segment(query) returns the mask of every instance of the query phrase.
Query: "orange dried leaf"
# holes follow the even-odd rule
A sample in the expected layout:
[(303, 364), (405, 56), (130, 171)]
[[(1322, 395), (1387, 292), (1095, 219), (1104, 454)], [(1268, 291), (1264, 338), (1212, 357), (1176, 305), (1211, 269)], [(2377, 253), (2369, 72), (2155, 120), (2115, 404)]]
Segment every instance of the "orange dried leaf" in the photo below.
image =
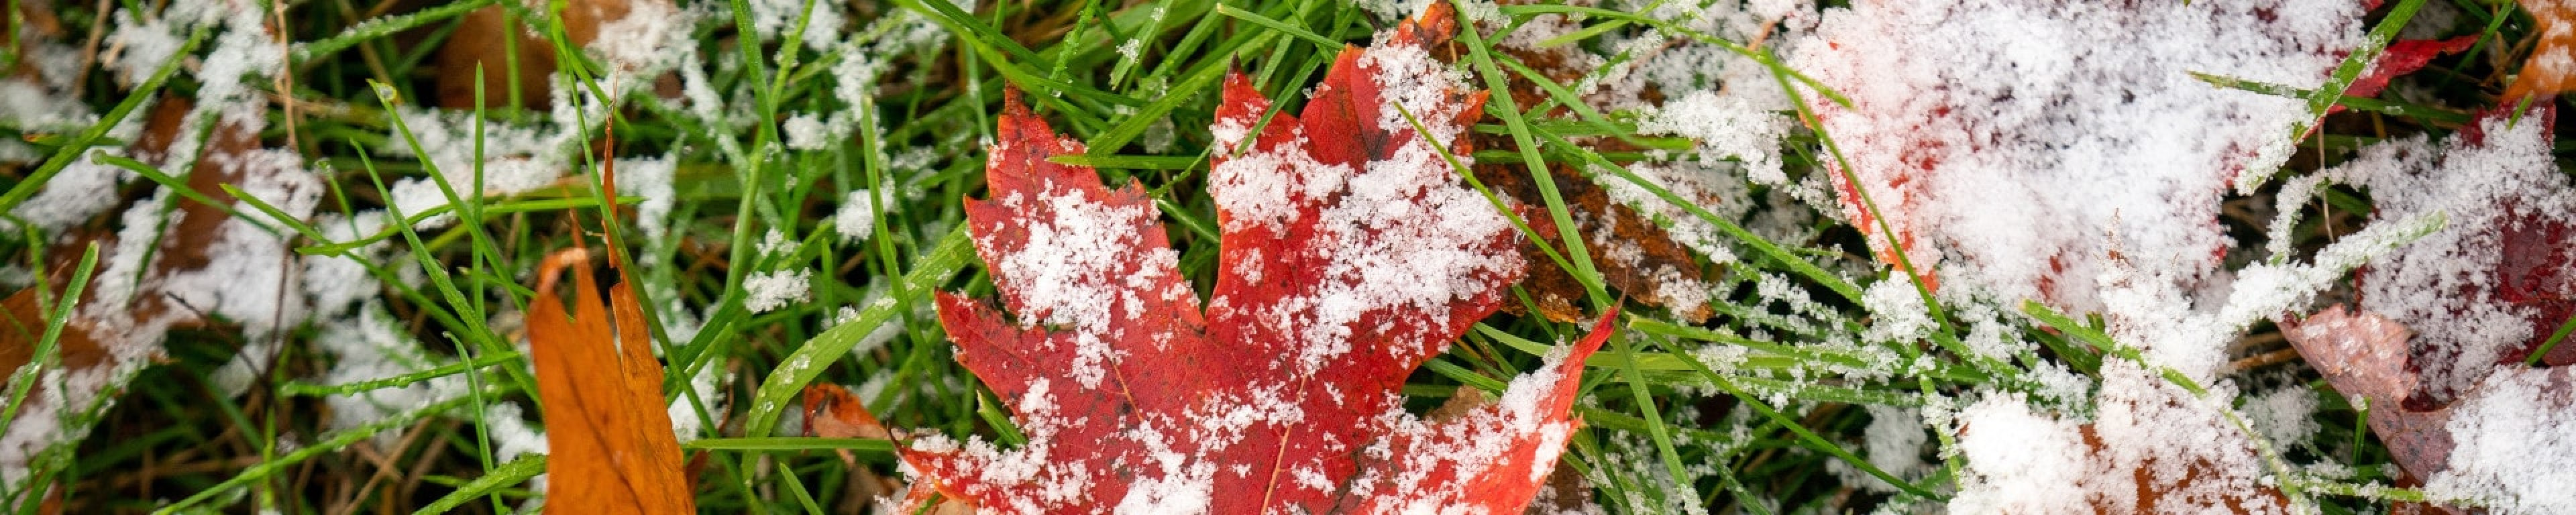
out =
[[(2519, 73), (2508, 86), (2503, 98), (2506, 105), (2536, 96), (2553, 96), (2568, 89), (2571, 74), (2576, 74), (2576, 24), (2576, 4), (2552, 0), (2525, 0), (2519, 3), (2537, 24), (2532, 33), (2538, 37)], [(2545, 104), (2548, 99), (2539, 98), (2534, 103)]]
[[(538, 284), (526, 318), (550, 451), (548, 505), (549, 512), (675, 514), (695, 512), (692, 490), (683, 473), (683, 459), (662, 397), (662, 366), (650, 352), (646, 321), (627, 283), (611, 286), (604, 305), (584, 249), (567, 249), (548, 256), (538, 273)], [(569, 314), (555, 291), (557, 278), (567, 266), (573, 270), (574, 308)]]

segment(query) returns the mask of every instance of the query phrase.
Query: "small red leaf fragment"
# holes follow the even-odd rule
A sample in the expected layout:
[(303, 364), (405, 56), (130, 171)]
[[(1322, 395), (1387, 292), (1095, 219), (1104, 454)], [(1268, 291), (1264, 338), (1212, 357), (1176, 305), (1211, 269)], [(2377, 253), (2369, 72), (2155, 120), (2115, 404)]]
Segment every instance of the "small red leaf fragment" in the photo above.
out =
[[(2394, 78), (2412, 73), (2423, 68), (2438, 56), (2466, 51), (2478, 41), (2478, 36), (2471, 35), (2439, 40), (2418, 40), (2398, 41), (2387, 46), (2374, 65), (2348, 86), (2344, 94), (2348, 96), (2365, 98), (2376, 97)], [(2328, 113), (2339, 112), (2345, 109), (2341, 104), (2331, 107)]]

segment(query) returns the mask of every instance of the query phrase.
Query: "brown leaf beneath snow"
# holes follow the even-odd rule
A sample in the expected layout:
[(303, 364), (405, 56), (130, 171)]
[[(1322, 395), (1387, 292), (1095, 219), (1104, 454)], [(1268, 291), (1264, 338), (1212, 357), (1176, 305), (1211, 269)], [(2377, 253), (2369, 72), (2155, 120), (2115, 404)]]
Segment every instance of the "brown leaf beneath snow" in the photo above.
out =
[[(643, 314), (627, 282), (611, 286), (604, 305), (584, 248), (554, 252), (543, 262), (538, 275), (537, 295), (528, 309), (527, 326), (550, 452), (548, 513), (610, 513), (677, 514), (694, 512), (692, 488), (683, 474), (683, 461), (662, 396), (662, 366), (648, 349), (651, 345)], [(566, 267), (573, 269), (574, 309), (569, 315), (556, 292), (556, 280)]]
[[(2432, 401), (2421, 389), (2418, 368), (2410, 364), (2410, 329), (2376, 313), (2334, 306), (2301, 320), (2279, 320), (2283, 333), (2338, 392), (2363, 398), (2368, 407), (2368, 426), (2378, 435), (2405, 474), (2415, 479), (2430, 478), (2447, 470), (2457, 443), (2448, 429), (2455, 409), (2495, 391), (2487, 386), (2494, 376), (2450, 402), (2426, 408)], [(2468, 513), (2461, 508), (2439, 505), (2405, 507), (2430, 514), (2435, 509), (2450, 513)], [(2552, 388), (2567, 386), (2568, 367), (2547, 369), (2557, 375)], [(2496, 365), (2498, 371), (2523, 369), (2522, 363), (2510, 362)]]
[[(1713, 314), (1700, 295), (1663, 290), (1668, 285), (1706, 290), (1704, 274), (1685, 247), (1635, 208), (1613, 202), (1600, 187), (1563, 165), (1552, 165), (1549, 174), (1585, 242), (1590, 257), (1606, 286), (1643, 305), (1663, 307), (1696, 324)], [(1538, 247), (1543, 244), (1562, 252), (1568, 249), (1543, 207), (1545, 203), (1524, 162), (1509, 160), (1473, 164), (1475, 175), (1501, 194), (1529, 207), (1521, 214), (1545, 242), (1523, 242), (1520, 250), (1525, 260), (1533, 264), (1522, 283), (1544, 316), (1557, 322), (1578, 323), (1586, 321), (1576, 305), (1586, 295), (1581, 283)], [(1586, 59), (1577, 45), (1537, 46), (1535, 40), (1494, 41), (1498, 53), (1561, 85), (1575, 84), (1601, 63)], [(1553, 98), (1537, 82), (1517, 73), (1508, 73), (1506, 89), (1518, 107), (1534, 106)], [(1476, 148), (1512, 148), (1512, 138), (1484, 133), (1473, 137)], [(1525, 22), (1531, 24), (1576, 25), (1565, 15), (1542, 15)], [(1559, 105), (1544, 114), (1550, 117), (1574, 117), (1572, 109)], [(1516, 314), (1527, 310), (1519, 302), (1505, 302), (1505, 309)], [(1453, 52), (1434, 52), (1445, 63), (1461, 58)], [(1503, 0), (1504, 5), (1536, 4), (1535, 0)], [(1700, 304), (1691, 306), (1672, 306), (1677, 299)], [(1487, 115), (1479, 123), (1500, 123), (1499, 119)], [(1482, 31), (1500, 28), (1480, 25)]]
[[(545, 106), (551, 94), (549, 75), (557, 71), (557, 57), (550, 42), (531, 29), (533, 21), (522, 19), (516, 28), (509, 24), (502, 5), (480, 8), (462, 17), (457, 28), (439, 50), (436, 90), (439, 106), (451, 109), (473, 109), (475, 105), (475, 71), (478, 63), (483, 71), (484, 105), (507, 106), (509, 38), (515, 37), (521, 96), (524, 106)], [(658, 2), (666, 0), (568, 0), (561, 15), (567, 41), (577, 50), (597, 39), (604, 26), (627, 17), (637, 2)]]
[[(1666, 308), (1695, 324), (1713, 314), (1703, 297), (1686, 297), (1665, 287), (1707, 289), (1705, 277), (1687, 249), (1651, 220), (1627, 205), (1612, 202), (1603, 188), (1560, 167), (1550, 174), (1606, 286), (1641, 304)], [(1529, 275), (1522, 283), (1545, 316), (1558, 322), (1579, 323), (1584, 319), (1576, 304), (1586, 295), (1581, 283), (1568, 271), (1557, 266), (1536, 242), (1523, 242), (1520, 251), (1531, 265)], [(1475, 164), (1476, 175), (1499, 193), (1530, 207), (1523, 214), (1535, 232), (1547, 240), (1545, 244), (1562, 252), (1567, 248), (1542, 207), (1545, 199), (1519, 163)], [(1506, 308), (1518, 313), (1524, 309), (1518, 303), (1506, 302)], [(1698, 305), (1673, 306), (1677, 298), (1686, 299)]]
[[(13, 372), (31, 360), (46, 328), (47, 315), (36, 302), (36, 289), (30, 287), (0, 301), (0, 373)], [(89, 335), (88, 324), (75, 315), (65, 326), (57, 340), (57, 355), (61, 357), (56, 366), (63, 369), (80, 370), (95, 367), (110, 357), (105, 349)], [(36, 387), (43, 388), (40, 381)]]
[[(89, 305), (101, 300), (93, 287), (78, 302), (57, 341), (59, 359), (52, 370), (82, 371), (101, 366), (115, 358), (109, 348), (134, 321), (170, 319), (169, 327), (195, 327), (205, 322), (197, 313), (165, 304), (158, 277), (206, 268), (210, 242), (230, 213), (194, 200), (178, 200), (172, 214), (181, 220), (166, 230), (146, 280), (141, 281), (123, 320), (99, 321), (84, 315)], [(33, 358), (49, 314), (36, 303), (36, 290), (32, 287), (15, 292), (0, 302), (0, 371), (13, 371)], [(240, 181), (243, 174), (235, 157), (258, 149), (257, 134), (228, 123), (211, 132), (203, 163), (188, 179), (190, 187), (222, 203), (233, 199), (219, 187)], [(74, 225), (45, 249), (47, 278), (54, 292), (60, 295), (75, 278), (76, 264), (87, 247), (95, 243), (102, 254), (94, 274), (107, 267), (105, 254), (117, 246), (114, 231)], [(147, 113), (143, 131), (125, 151), (143, 161), (167, 166), (165, 153), (182, 128), (182, 121), (194, 105), (188, 98), (166, 96)], [(102, 216), (116, 216), (123, 209), (109, 209)], [(41, 381), (36, 387), (39, 393), (46, 387)]]

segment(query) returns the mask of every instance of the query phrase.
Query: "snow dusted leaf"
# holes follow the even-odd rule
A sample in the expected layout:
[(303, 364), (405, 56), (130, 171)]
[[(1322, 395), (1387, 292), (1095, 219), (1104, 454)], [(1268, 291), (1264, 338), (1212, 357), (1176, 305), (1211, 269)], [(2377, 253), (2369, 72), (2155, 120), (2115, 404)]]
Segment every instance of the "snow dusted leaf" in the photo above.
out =
[[(1847, 10), (1828, 11), (1813, 43), (1799, 46), (1790, 64), (1849, 97), (1849, 109), (1810, 95), (1823, 128), (1848, 156), (1853, 183), (1839, 169), (1830, 172), (1848, 220), (1867, 234), (1882, 259), (1892, 262), (1899, 249), (1935, 283), (2005, 300), (2035, 299), (2078, 314), (2103, 309), (2093, 285), (2109, 249), (2125, 251), (2144, 275), (2188, 292), (2209, 285), (2228, 240), (2217, 220), (2219, 201), (2233, 179), (2260, 147), (2290, 144), (2286, 128), (2308, 116), (2300, 100), (2218, 88), (2191, 79), (2192, 71), (2309, 88), (2316, 86), (2361, 41), (2362, 6), (2352, 0), (2275, 0), (2240, 2), (2016, 2), (1857, 2)], [(1884, 216), (1893, 235), (1882, 235), (1876, 216)], [(1881, 212), (1871, 213), (1860, 197), (1864, 192)]]
[(2533, 97), (2539, 104), (2547, 104), (2547, 98), (2567, 90), (2572, 75), (2576, 75), (2576, 24), (2576, 4), (2555, 0), (2524, 0), (2518, 2), (2537, 24), (2531, 32), (2537, 39), (2519, 73), (2508, 86), (2503, 98), (2509, 102)]
[[(837, 384), (819, 383), (806, 388), (804, 398), (806, 428), (815, 436), (825, 438), (856, 438), (889, 439), (893, 437), (889, 429), (868, 410), (857, 395)], [(854, 455), (846, 448), (836, 451), (845, 463), (851, 466), (853, 491), (848, 495), (862, 502), (890, 503), (897, 499), (907, 502), (926, 502), (930, 489), (913, 489), (899, 478), (882, 476), (867, 467), (859, 466)], [(929, 515), (968, 515), (974, 513), (974, 509), (964, 503), (951, 500), (940, 503), (930, 511)], [(884, 513), (898, 512), (890, 508), (878, 511)]]
[[(2438, 214), (2447, 220), (2443, 228), (2372, 263), (2358, 275), (2360, 309), (2381, 314), (2416, 331), (2408, 352), (2421, 376), (2420, 392), (2406, 397), (2415, 409), (2430, 409), (2475, 385), (2499, 364), (2522, 361), (2576, 312), (2576, 186), (2560, 171), (2551, 153), (2551, 110), (2537, 108), (2514, 121), (2504, 110), (2485, 114), (2458, 134), (2437, 144), (2421, 136), (2365, 147), (2358, 158), (2318, 175), (2368, 189), (2379, 221)], [(2560, 345), (2541, 361), (2552, 364), (2576, 362), (2576, 345)]]
[(814, 435), (826, 438), (861, 438), (892, 439), (890, 431), (869, 411), (855, 394), (836, 384), (820, 383), (807, 388), (804, 395), (806, 414), (806, 426)]
[[(586, 513), (693, 514), (694, 493), (683, 473), (683, 460), (663, 398), (663, 367), (651, 351), (643, 313), (627, 283), (620, 281), (602, 297), (584, 249), (569, 249), (549, 255), (538, 272), (538, 282), (526, 315), (531, 358), (537, 378), (549, 451), (548, 510)], [(572, 269), (573, 309), (567, 313), (564, 301), (554, 291), (565, 268)]]
[[(222, 208), (159, 188), (154, 195), (127, 205), (114, 235), (67, 227), (68, 238), (47, 253), (55, 259), (76, 258), (89, 241), (101, 247), (99, 266), (62, 336), (64, 361), (29, 399), (19, 419), (50, 422), (13, 424), (0, 433), (0, 482), (13, 487), (28, 476), (30, 461), (82, 438), (102, 407), (122, 391), (123, 385), (161, 354), (162, 337), (172, 330), (224, 323), (241, 329), (246, 337), (234, 360), (209, 377), (223, 396), (238, 395), (277, 352), (273, 332), (302, 320), (303, 298), (286, 278), (298, 264), (288, 257), (287, 239), (259, 227), (276, 223), (261, 213), (238, 219)], [(293, 151), (261, 148), (256, 127), (226, 121), (199, 137), (180, 130), (193, 102), (166, 98), (127, 152), (145, 159), (172, 160), (171, 155), (202, 153), (186, 180), (189, 188), (238, 212), (253, 212), (224, 188), (250, 193), (290, 216), (308, 216), (320, 199), (321, 186)], [(8, 316), (39, 322), (28, 327), (42, 328), (42, 314), (33, 310), (32, 291), (26, 291), (28, 312), (10, 306)], [(53, 285), (61, 287), (72, 268), (57, 262)], [(48, 393), (53, 384), (71, 385), (62, 392)]]
[[(1566, 414), (1578, 389), (1579, 363), (1610, 336), (1607, 327), (1549, 357), (1547, 366), (1515, 380), (1500, 401), (1440, 424), (1403, 412), (1399, 390), (1407, 374), (1499, 305), (1504, 288), (1522, 272), (1510, 225), (1440, 160), (1430, 141), (1457, 142), (1480, 100), (1425, 51), (1453, 30), (1444, 8), (1435, 10), (1380, 35), (1376, 48), (1344, 50), (1301, 116), (1278, 115), (1256, 137), (1250, 129), (1270, 104), (1240, 75), (1228, 79), (1214, 130), (1225, 149), (1252, 138), (1249, 152), (1221, 155), (1210, 178), (1224, 235), (1214, 296), (1202, 315), (1144, 189), (1135, 184), (1110, 190), (1087, 168), (1052, 164), (1045, 157), (1082, 152), (1015, 101), (1007, 103), (987, 171), (988, 199), (967, 203), (968, 221), (1010, 317), (967, 297), (943, 293), (938, 301), (942, 324), (959, 345), (957, 359), (1003, 398), (1028, 441), (1016, 449), (933, 434), (913, 436), (901, 452), (905, 461), (943, 495), (1003, 513), (1374, 513), (1455, 508), (1516, 512), (1534, 496), (1576, 424)], [(1389, 104), (1405, 106), (1434, 132), (1418, 135)]]
[[(2386, 444), (2392, 459), (2410, 476), (2422, 481), (2435, 499), (2462, 501), (2508, 513), (2563, 513), (2576, 508), (2576, 496), (2559, 486), (2576, 479), (2576, 425), (2576, 380), (2570, 379), (2570, 367), (2533, 369), (2514, 362), (2493, 366), (2474, 387), (2459, 394), (2453, 402), (2435, 404), (2419, 387), (2418, 366), (2408, 363), (2423, 356), (2407, 351), (2411, 332), (2403, 325), (2372, 312), (2349, 313), (2337, 305), (2300, 321), (2283, 321), (2284, 334), (2338, 391), (2368, 403), (2368, 426)], [(2467, 513), (2457, 506), (2435, 505), (2447, 513)]]

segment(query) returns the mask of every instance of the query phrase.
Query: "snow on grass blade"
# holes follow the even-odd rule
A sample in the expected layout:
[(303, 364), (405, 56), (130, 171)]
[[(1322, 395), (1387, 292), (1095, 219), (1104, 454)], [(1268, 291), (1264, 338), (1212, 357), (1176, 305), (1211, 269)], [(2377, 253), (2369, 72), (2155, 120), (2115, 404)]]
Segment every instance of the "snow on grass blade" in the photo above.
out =
[(829, 363), (849, 354), (849, 350), (879, 325), (893, 322), (898, 310), (898, 298), (929, 291), (974, 260), (972, 241), (967, 235), (966, 225), (960, 224), (920, 257), (892, 294), (862, 307), (855, 318), (836, 325), (801, 345), (767, 376), (754, 395), (743, 435), (751, 437), (766, 436), (772, 433), (781, 415), (791, 402), (822, 373)]

